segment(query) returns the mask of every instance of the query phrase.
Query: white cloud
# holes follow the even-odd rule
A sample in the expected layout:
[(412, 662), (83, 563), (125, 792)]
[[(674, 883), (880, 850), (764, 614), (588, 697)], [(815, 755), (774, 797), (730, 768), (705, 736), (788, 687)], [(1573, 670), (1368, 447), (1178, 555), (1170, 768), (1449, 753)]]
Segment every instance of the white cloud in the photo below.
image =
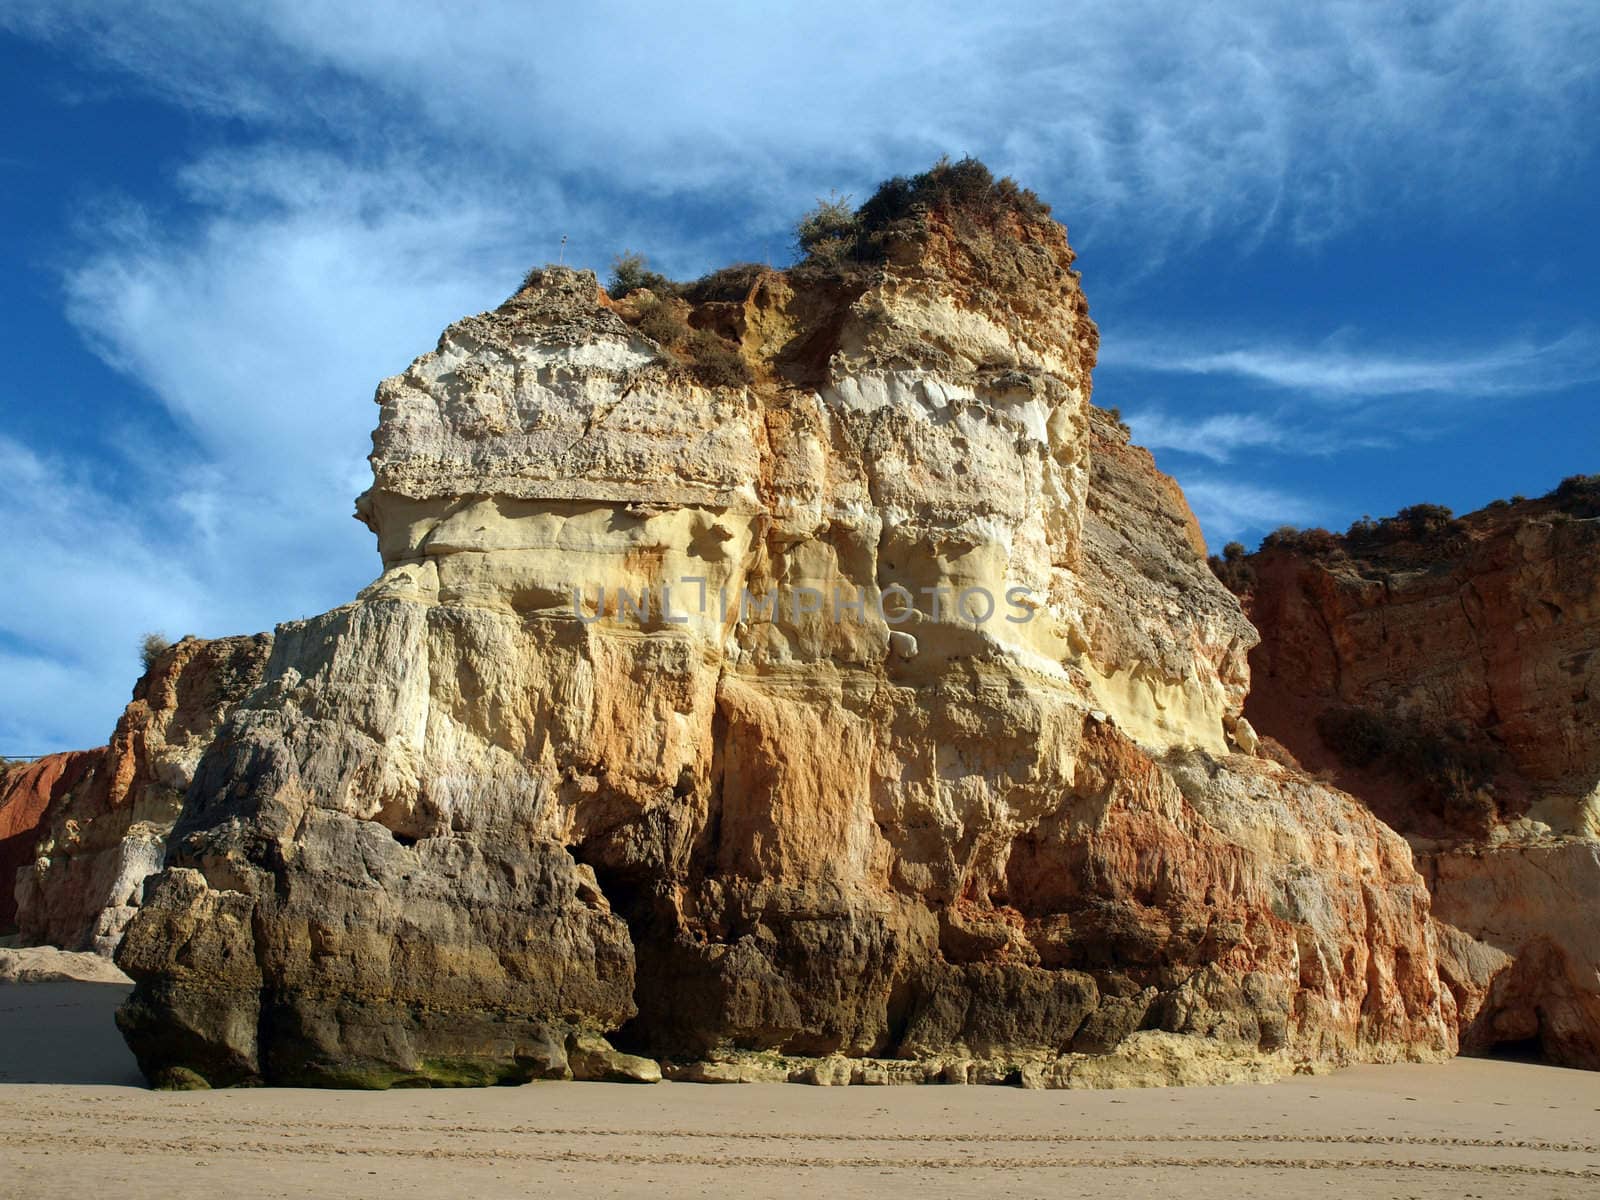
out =
[(0, 437), (0, 477), (8, 481), (0, 493), (0, 528), (7, 530), (7, 601), (0, 613), (0, 742), (8, 753), (35, 753), (71, 744), (90, 745), (105, 741), (137, 675), (137, 643), (140, 633), (164, 627), (202, 628), (201, 594), (182, 563), (166, 556), (144, 515), (102, 493), (83, 469), (41, 457), (9, 438)]
[(1231, 377), (1324, 400), (1397, 396), (1468, 398), (1506, 397), (1556, 390), (1600, 378), (1600, 339), (1591, 329), (1577, 329), (1558, 339), (1542, 342), (1523, 339), (1501, 343), (1488, 349), (1399, 353), (1373, 348), (1351, 348), (1345, 336), (1337, 344), (1303, 347), (1274, 344), (1238, 345), (1220, 350), (1207, 348), (1222, 340), (1169, 335), (1108, 338), (1101, 354), (1102, 365), (1164, 373)]
[(505, 156), (533, 180), (561, 176), (645, 195), (718, 195), (755, 230), (782, 222), (808, 194), (836, 185), (867, 188), (889, 167), (918, 168), (936, 153), (974, 151), (1044, 191), (1073, 220), (1141, 244), (1173, 245), (1225, 231), (1235, 238), (1276, 228), (1301, 240), (1318, 240), (1364, 213), (1444, 196), (1463, 215), (1586, 155), (1600, 56), (1600, 9), (1579, 0), (1511, 5), (1477, 0), (1391, 5), (1348, 0), (1315, 6), (1272, 0), (1220, 5), (931, 2), (919, 5), (701, 3), (690, 7), (609, 1), (556, 10), (503, 0), (460, 9), (419, 0), (326, 7), (293, 0), (270, 0), (226, 14), (196, 0), (21, 0), (0, 17), (15, 29), (93, 53), (186, 104), (334, 138), (379, 128), (405, 145), (436, 141)]
[(1175, 450), (1199, 456), (1217, 463), (1227, 462), (1241, 449), (1299, 450), (1290, 431), (1273, 419), (1254, 413), (1219, 413), (1196, 419), (1177, 417), (1158, 408), (1123, 414), (1132, 431), (1136, 442), (1154, 451)]
[(1250, 532), (1273, 528), (1285, 524), (1303, 525), (1315, 519), (1318, 513), (1318, 506), (1302, 497), (1271, 488), (1242, 483), (1235, 480), (1203, 475), (1186, 475), (1182, 482), (1189, 504), (1206, 532), (1209, 542), (1227, 541)]
[[(128, 691), (139, 632), (246, 633), (344, 601), (377, 569), (370, 534), (349, 519), (351, 497), (364, 486), (374, 384), (429, 347), (447, 322), (500, 301), (527, 265), (550, 258), (567, 233), (570, 261), (601, 266), (621, 247), (663, 248), (656, 265), (681, 276), (765, 246), (780, 259), (788, 220), (830, 186), (862, 194), (887, 172), (920, 169), (939, 153), (975, 153), (1040, 190), (1086, 236), (1155, 256), (1213, 238), (1317, 240), (1370, 212), (1441, 199), (1464, 215), (1586, 155), (1600, 44), (1600, 11), (1590, 4), (1070, 4), (635, 4), (441, 6), (426, 0), (328, 6), (277, 0), (223, 9), (201, 0), (13, 0), (0, 11), (0, 27), (42, 41), (199, 114), (243, 123), (198, 128), (237, 147), (196, 151), (174, 181), (174, 203), (107, 201), (84, 222), (82, 252), (63, 268), (70, 315), (102, 356), (144, 387), (178, 432), (125, 443), (124, 479), (108, 483), (9, 442), (5, 465), (34, 481), (0, 500), (18, 563), (0, 640), (0, 737), (82, 744), (102, 740)], [(1141, 352), (1146, 369), (1230, 376), (1344, 396), (1358, 387), (1442, 392), (1462, 365), (1244, 345), (1220, 356), (1164, 346)], [(1213, 534), (1309, 517), (1304, 505), (1273, 491), (1203, 477), (1187, 481), (1195, 508)], [(1233, 450), (1280, 445), (1270, 419), (1236, 414), (1193, 429), (1153, 413), (1139, 418), (1143, 435)], [(1547, 368), (1552, 348), (1529, 345), (1516, 360), (1491, 355), (1464, 374), (1487, 392)]]
[(379, 571), (371, 533), (351, 518), (353, 497), (371, 481), (364, 458), (377, 416), (373, 387), (433, 344), (445, 323), (503, 299), (521, 272), (520, 234), (503, 213), (453, 189), (411, 182), (403, 163), (364, 173), (320, 156), (268, 149), (201, 159), (184, 174), (185, 195), (207, 214), (197, 228), (173, 227), (127, 205), (110, 212), (92, 229), (94, 252), (66, 275), (68, 313), (105, 359), (142, 384), (172, 419), (161, 432), (135, 423), (107, 438), (122, 454), (111, 470), (69, 465), (9, 440), (0, 440), (0, 475), (12, 484), (0, 498), (0, 516), (17, 562), (0, 628), (6, 662), (0, 677), (0, 740), (18, 752), (104, 741), (136, 675), (138, 636), (147, 630), (208, 635), (253, 632), (345, 602)]

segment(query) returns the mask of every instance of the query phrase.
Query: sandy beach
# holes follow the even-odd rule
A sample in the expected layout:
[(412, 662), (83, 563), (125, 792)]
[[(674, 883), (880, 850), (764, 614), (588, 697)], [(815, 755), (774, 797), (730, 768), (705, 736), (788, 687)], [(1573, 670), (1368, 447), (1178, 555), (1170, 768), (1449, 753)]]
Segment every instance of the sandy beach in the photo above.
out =
[(1181, 1195), (1185, 1196), (1586, 1197), (1600, 1190), (1600, 1074), (1509, 1062), (1463, 1059), (1436, 1066), (1363, 1067), (1269, 1086), (1100, 1092), (1037, 1092), (1006, 1088), (539, 1084), (516, 1088), (376, 1093), (265, 1089), (170, 1094), (146, 1091), (110, 1020), (127, 988), (104, 983), (0, 984), (0, 1194), (9, 1197), (140, 1197), (461, 1196), (477, 1200), (561, 1191), (627, 1196), (786, 1196), (804, 1190), (840, 1197)]

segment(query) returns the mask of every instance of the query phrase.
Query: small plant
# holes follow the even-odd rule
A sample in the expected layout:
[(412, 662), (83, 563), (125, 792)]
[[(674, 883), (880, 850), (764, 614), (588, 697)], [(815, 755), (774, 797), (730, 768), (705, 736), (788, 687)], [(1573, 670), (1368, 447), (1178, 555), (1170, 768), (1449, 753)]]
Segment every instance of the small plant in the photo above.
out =
[(170, 648), (172, 642), (162, 634), (158, 632), (149, 632), (142, 636), (140, 647), (141, 660), (145, 671), (151, 670), (161, 655)]
[(1558, 503), (1566, 513), (1581, 517), (1600, 516), (1600, 474), (1574, 475), (1566, 478), (1545, 498)]
[(634, 291), (643, 288), (648, 289), (658, 297), (670, 297), (677, 294), (679, 286), (662, 274), (648, 269), (648, 259), (642, 254), (626, 250), (613, 260), (611, 277), (606, 291), (614, 299), (620, 299)]
[(1242, 596), (1249, 591), (1256, 581), (1255, 571), (1247, 559), (1246, 550), (1242, 543), (1235, 541), (1225, 544), (1221, 557), (1214, 555), (1209, 557), (1208, 564), (1214, 575), (1235, 595)]
[(946, 156), (927, 171), (911, 178), (895, 177), (884, 182), (856, 214), (864, 232), (869, 235), (886, 230), (896, 223), (921, 212), (942, 211), (971, 218), (990, 219), (1012, 211), (1026, 217), (1048, 216), (1050, 210), (1033, 191), (1021, 187), (1008, 177), (997, 181), (983, 162), (969, 156), (953, 162)]
[(689, 335), (687, 346), (690, 368), (695, 376), (702, 384), (712, 387), (741, 387), (749, 384), (753, 379), (749, 366), (733, 345), (709, 330), (700, 328)]
[(766, 265), (753, 262), (741, 262), (712, 272), (681, 288), (681, 295), (692, 303), (725, 302), (741, 302), (747, 297), (758, 279), (770, 270)]
[(1433, 504), (1417, 504), (1402, 509), (1393, 516), (1375, 520), (1366, 515), (1351, 525), (1344, 538), (1353, 546), (1366, 550), (1408, 542), (1426, 543), (1428, 548), (1434, 551), (1447, 550), (1465, 535), (1466, 523), (1455, 518), (1450, 507)]
[(689, 336), (689, 328), (674, 301), (657, 297), (640, 307), (637, 328), (644, 334), (664, 347), (671, 347)]
[(855, 209), (851, 206), (849, 197), (833, 192), (828, 199), (818, 199), (816, 206), (805, 214), (795, 226), (796, 247), (801, 256), (815, 261), (832, 264), (841, 262), (853, 251), (861, 233), (861, 225)]
[(1337, 555), (1343, 551), (1343, 545), (1339, 536), (1326, 529), (1318, 527), (1299, 529), (1291, 525), (1284, 525), (1265, 537), (1261, 545), (1261, 550), (1280, 549), (1304, 554), (1314, 557), (1324, 557)]
[(946, 156), (927, 171), (911, 177), (897, 176), (883, 182), (863, 205), (851, 212), (847, 197), (834, 196), (820, 202), (796, 225), (796, 242), (805, 263), (830, 267), (883, 260), (896, 240), (917, 236), (934, 212), (962, 228), (997, 227), (1005, 218), (1017, 216), (1027, 220), (1048, 216), (1050, 209), (1037, 195), (1008, 178), (996, 179), (984, 164), (969, 156), (953, 162)]
[(1421, 538), (1455, 526), (1452, 510), (1447, 506), (1433, 504), (1418, 504), (1401, 509), (1392, 520), (1405, 528), (1413, 538)]

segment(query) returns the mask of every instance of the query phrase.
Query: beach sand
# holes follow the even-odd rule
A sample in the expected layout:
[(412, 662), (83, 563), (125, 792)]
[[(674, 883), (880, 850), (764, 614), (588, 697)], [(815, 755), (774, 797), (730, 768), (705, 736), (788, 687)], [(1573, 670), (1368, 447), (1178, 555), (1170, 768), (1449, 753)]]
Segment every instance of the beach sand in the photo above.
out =
[(8, 1197), (293, 1197), (314, 1196), (495, 1198), (534, 1195), (781, 1197), (803, 1192), (836, 1197), (1156, 1197), (1600, 1197), (1600, 1074), (1488, 1060), (1359, 1068), (1267, 1086), (1040, 1093), (1009, 1088), (549, 1083), (510, 1088), (375, 1093), (271, 1089), (166, 1094), (145, 1090), (110, 1018), (127, 989), (107, 983), (0, 984), (0, 1195)]

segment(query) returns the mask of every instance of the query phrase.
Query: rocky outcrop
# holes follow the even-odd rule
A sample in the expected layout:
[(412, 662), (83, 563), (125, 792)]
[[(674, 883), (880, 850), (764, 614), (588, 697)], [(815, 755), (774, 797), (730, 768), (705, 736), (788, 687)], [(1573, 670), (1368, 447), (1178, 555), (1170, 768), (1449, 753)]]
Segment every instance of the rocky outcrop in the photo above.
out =
[(40, 826), (52, 804), (57, 804), (86, 778), (104, 758), (105, 748), (57, 753), (26, 762), (0, 765), (0, 930), (8, 933), (16, 929), (18, 912), (14, 886), (19, 871), (32, 866), (40, 836)]
[(1277, 535), (1231, 569), (1263, 638), (1251, 656), (1254, 685), (1245, 710), (1257, 728), (1284, 744), (1309, 768), (1325, 771), (1411, 840), (1431, 887), (1436, 915), (1487, 946), (1446, 969), (1464, 1016), (1462, 1042), (1469, 1050), (1526, 1042), (1558, 1062), (1600, 1068), (1600, 693), (1600, 479), (1572, 479), (1542, 500), (1499, 503), (1459, 519), (1433, 506), (1419, 506), (1383, 522), (1363, 522), (1341, 537), (1318, 531)]
[(106, 749), (59, 756), (32, 764), (37, 779), (56, 772), (26, 857), (16, 874), (17, 923), (23, 943), (113, 954), (140, 899), (146, 878), (162, 868), (166, 841), (203, 751), (211, 745), (226, 714), (261, 678), (271, 638), (260, 635), (206, 641), (188, 637), (161, 652), (140, 679)]
[(1427, 896), (1405, 843), (1344, 794), (1234, 748), (1254, 742), (1239, 716), (1253, 631), (1205, 567), (1193, 521), (1175, 488), (1088, 399), (1097, 341), (1063, 230), (1014, 190), (992, 187), (979, 202), (924, 203), (873, 226), (871, 251), (843, 264), (713, 275), (681, 298), (604, 295), (591, 273), (547, 267), (500, 307), (448, 328), (436, 349), (379, 388), (372, 486), (357, 507), (378, 538), (384, 574), (348, 606), (279, 628), (262, 684), (242, 700), (199, 765), (166, 856), (117, 958), (138, 984), (119, 1020), (148, 1076), (161, 1084), (489, 1082), (638, 1067), (606, 1047), (670, 1060), (674, 1077), (773, 1075), (827, 1081), (896, 1061), (918, 1077), (1098, 1082), (1257, 1077), (1320, 1063), (1440, 1056), (1454, 1049), (1453, 997), (1441, 987)]
[(9, 948), (0, 948), (0, 984), (68, 982), (103, 983), (127, 985), (132, 981), (103, 956), (90, 952), (63, 951), (52, 947)]

